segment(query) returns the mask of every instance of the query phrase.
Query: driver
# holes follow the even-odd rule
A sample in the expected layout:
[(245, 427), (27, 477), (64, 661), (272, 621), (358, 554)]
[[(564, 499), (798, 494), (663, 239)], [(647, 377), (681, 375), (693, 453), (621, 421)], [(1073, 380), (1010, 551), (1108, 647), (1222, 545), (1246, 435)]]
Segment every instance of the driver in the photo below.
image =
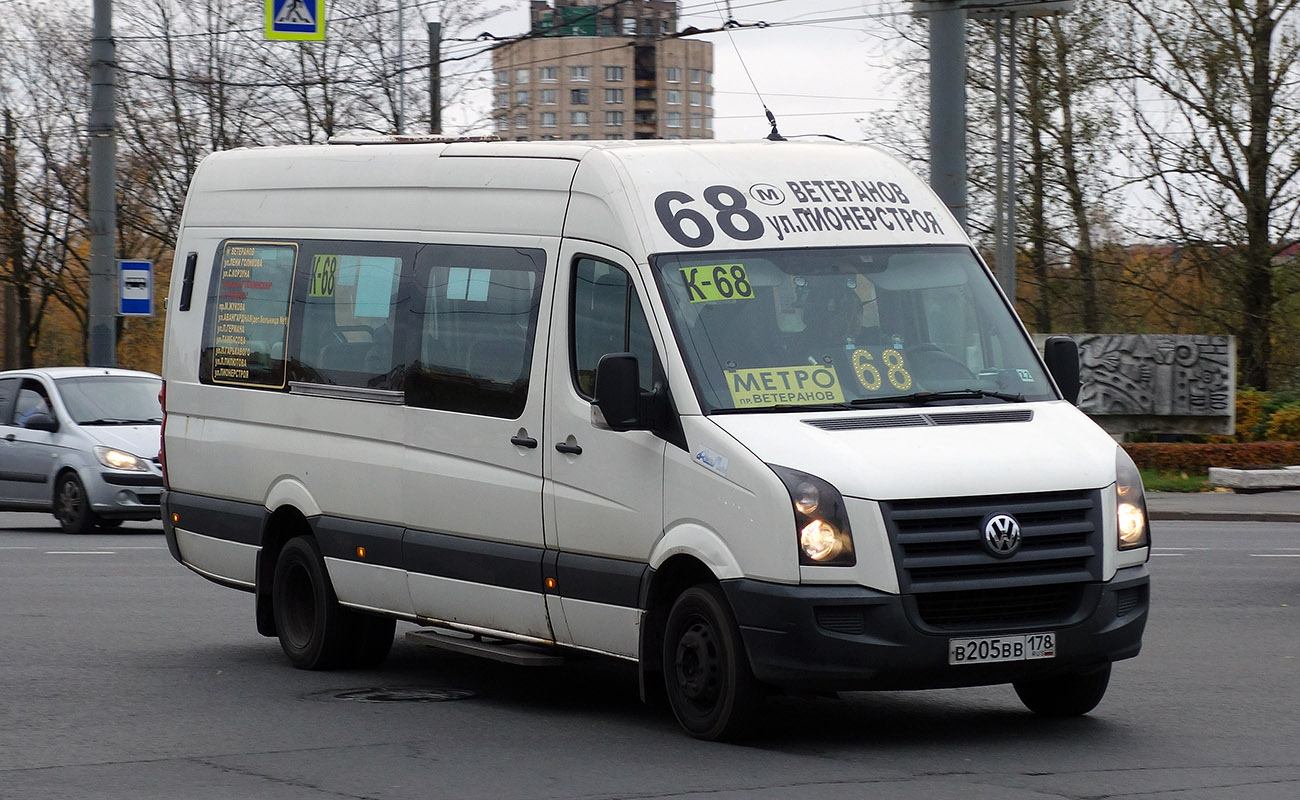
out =
[(836, 358), (849, 351), (868, 345), (880, 345), (882, 341), (879, 328), (865, 328), (862, 324), (864, 302), (858, 294), (851, 280), (837, 276), (813, 278), (802, 303), (805, 328), (800, 337), (800, 345), (812, 363), (825, 363), (827, 357)]

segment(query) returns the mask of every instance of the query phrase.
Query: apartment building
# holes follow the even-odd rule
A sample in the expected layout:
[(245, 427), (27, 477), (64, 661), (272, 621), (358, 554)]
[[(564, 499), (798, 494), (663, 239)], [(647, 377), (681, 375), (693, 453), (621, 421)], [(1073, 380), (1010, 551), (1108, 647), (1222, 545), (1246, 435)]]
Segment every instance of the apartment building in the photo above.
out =
[(532, 140), (640, 139), (653, 138), (713, 138), (712, 43), (667, 37), (678, 29), (676, 0), (626, 0), (620, 4), (604, 0), (534, 0), (531, 4), (531, 36), (493, 51), (493, 111), (497, 135), (505, 139)]

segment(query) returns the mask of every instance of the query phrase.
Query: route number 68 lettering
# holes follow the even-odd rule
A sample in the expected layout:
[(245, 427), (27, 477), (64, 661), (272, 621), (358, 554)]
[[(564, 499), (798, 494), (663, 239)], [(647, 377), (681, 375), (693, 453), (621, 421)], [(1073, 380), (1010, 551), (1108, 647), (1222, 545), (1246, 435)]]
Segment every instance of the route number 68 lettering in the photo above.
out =
[(747, 197), (733, 186), (715, 185), (704, 189), (703, 200), (716, 211), (712, 224), (706, 214), (689, 206), (696, 202), (694, 197), (682, 191), (666, 191), (657, 196), (654, 203), (656, 213), (665, 230), (675, 241), (684, 246), (694, 248), (706, 247), (715, 240), (714, 223), (726, 236), (739, 241), (751, 241), (761, 238), (765, 232), (761, 217), (747, 209)]

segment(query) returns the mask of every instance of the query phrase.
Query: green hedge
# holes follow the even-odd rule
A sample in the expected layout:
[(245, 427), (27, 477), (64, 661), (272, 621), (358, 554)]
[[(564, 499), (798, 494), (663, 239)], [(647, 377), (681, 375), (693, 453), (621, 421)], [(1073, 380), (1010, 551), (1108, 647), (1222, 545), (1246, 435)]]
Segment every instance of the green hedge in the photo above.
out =
[(1242, 468), (1287, 465), (1300, 465), (1300, 442), (1269, 441), (1259, 442), (1198, 444), (1194, 443), (1127, 443), (1122, 445), (1139, 468), (1166, 471), (1192, 471), (1205, 472), (1210, 467)]

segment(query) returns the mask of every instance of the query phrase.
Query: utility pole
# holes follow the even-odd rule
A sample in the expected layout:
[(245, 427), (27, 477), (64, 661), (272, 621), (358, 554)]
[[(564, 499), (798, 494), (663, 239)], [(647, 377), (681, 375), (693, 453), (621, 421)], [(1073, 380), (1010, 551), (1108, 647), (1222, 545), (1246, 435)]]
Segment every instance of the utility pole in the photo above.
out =
[(91, 48), (91, 109), (88, 130), (90, 138), (90, 161), (89, 224), (90, 230), (89, 333), (89, 365), (110, 367), (116, 364), (116, 298), (115, 117), (115, 45), (112, 35), (112, 0), (94, 0)]
[(965, 84), (966, 62), (965, 28), (966, 11), (960, 2), (929, 2), (930, 131), (931, 186), (963, 227), (967, 225), (966, 94)]
[(441, 82), (440, 61), (441, 39), (441, 24), (437, 22), (428, 22), (428, 32), (430, 59), (430, 133), (434, 135), (441, 135), (442, 130), (441, 113)]

